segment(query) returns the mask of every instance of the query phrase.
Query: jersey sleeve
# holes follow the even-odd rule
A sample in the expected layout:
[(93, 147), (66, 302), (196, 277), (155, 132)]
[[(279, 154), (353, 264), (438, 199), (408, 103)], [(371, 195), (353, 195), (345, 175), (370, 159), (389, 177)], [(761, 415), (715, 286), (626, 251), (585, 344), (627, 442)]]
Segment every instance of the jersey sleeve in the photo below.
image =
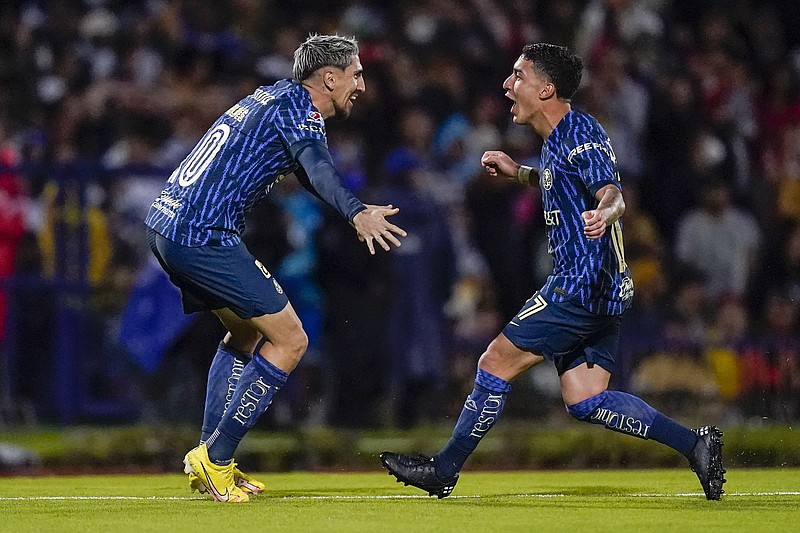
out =
[(593, 196), (603, 187), (609, 184), (615, 184), (619, 189), (620, 185), (616, 165), (616, 160), (608, 140), (602, 140), (596, 138), (584, 138), (583, 142), (578, 143), (569, 153), (568, 160), (578, 167), (579, 173), (583, 182)]
[(273, 123), (281, 140), (287, 148), (301, 141), (321, 141), (327, 145), (327, 139), (324, 119), (319, 111), (307, 103), (296, 101), (292, 99), (287, 99), (278, 105), (273, 119)]
[(289, 150), (301, 166), (295, 172), (300, 183), (313, 194), (336, 209), (345, 219), (352, 222), (355, 215), (367, 208), (351, 191), (342, 186), (340, 175), (336, 170), (327, 147), (319, 141), (302, 141), (292, 145)]

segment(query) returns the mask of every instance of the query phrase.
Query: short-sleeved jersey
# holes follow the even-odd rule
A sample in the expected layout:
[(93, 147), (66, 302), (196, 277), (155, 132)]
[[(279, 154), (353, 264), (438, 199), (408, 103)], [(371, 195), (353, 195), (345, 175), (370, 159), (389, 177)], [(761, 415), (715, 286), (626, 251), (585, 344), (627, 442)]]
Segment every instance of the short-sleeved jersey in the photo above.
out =
[(227, 110), (212, 126), (172, 174), (160, 196), (153, 202), (145, 221), (146, 225), (170, 240), (186, 246), (220, 245), (233, 246), (241, 242), (245, 213), (266, 197), (274, 185), (299, 167), (289, 150), (290, 145), (306, 140), (327, 142), (324, 118), (312, 103), (309, 92), (299, 82), (282, 80), (271, 86), (262, 86)]
[(616, 166), (616, 159), (606, 132), (594, 117), (573, 109), (559, 123), (547, 139), (542, 150), (539, 178), (550, 253), (554, 260), (554, 269), (542, 290), (554, 301), (569, 300), (598, 315), (619, 315), (629, 307), (633, 294), (633, 282), (625, 260), (621, 220), (613, 223), (599, 239), (588, 239), (583, 232), (584, 224), (582, 212), (597, 208), (596, 192), (610, 183), (622, 189)]

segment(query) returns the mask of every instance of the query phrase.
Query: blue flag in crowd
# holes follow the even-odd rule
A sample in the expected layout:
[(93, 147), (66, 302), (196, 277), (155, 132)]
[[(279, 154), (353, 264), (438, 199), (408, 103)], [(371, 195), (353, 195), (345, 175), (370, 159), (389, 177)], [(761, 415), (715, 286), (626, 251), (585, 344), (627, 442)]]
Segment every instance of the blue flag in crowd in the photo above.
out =
[(169, 280), (168, 276), (153, 259), (144, 268), (132, 291), (122, 315), (120, 333), (120, 343), (126, 351), (145, 372), (151, 373), (157, 370), (168, 348), (195, 318), (183, 313), (180, 292)]

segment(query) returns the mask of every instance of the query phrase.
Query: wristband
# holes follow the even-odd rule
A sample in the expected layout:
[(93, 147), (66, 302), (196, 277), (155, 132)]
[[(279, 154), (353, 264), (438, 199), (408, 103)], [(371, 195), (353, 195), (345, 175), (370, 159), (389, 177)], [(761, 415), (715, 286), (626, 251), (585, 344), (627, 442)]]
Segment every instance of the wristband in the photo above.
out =
[(519, 182), (525, 185), (528, 185), (530, 181), (530, 175), (533, 168), (524, 165), (520, 165), (517, 174), (517, 178)]

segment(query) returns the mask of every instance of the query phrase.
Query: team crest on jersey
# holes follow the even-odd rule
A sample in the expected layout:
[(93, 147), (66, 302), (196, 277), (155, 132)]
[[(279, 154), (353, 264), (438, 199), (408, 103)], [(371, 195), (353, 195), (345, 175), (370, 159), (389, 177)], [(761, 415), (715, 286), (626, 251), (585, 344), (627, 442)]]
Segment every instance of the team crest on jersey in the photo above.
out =
[(324, 120), (320, 112), (314, 111), (310, 111), (308, 114), (307, 120), (308, 122), (312, 122), (320, 124), (324, 124)]
[(545, 169), (542, 175), (542, 188), (546, 190), (550, 190), (553, 184), (552, 174), (550, 169)]

